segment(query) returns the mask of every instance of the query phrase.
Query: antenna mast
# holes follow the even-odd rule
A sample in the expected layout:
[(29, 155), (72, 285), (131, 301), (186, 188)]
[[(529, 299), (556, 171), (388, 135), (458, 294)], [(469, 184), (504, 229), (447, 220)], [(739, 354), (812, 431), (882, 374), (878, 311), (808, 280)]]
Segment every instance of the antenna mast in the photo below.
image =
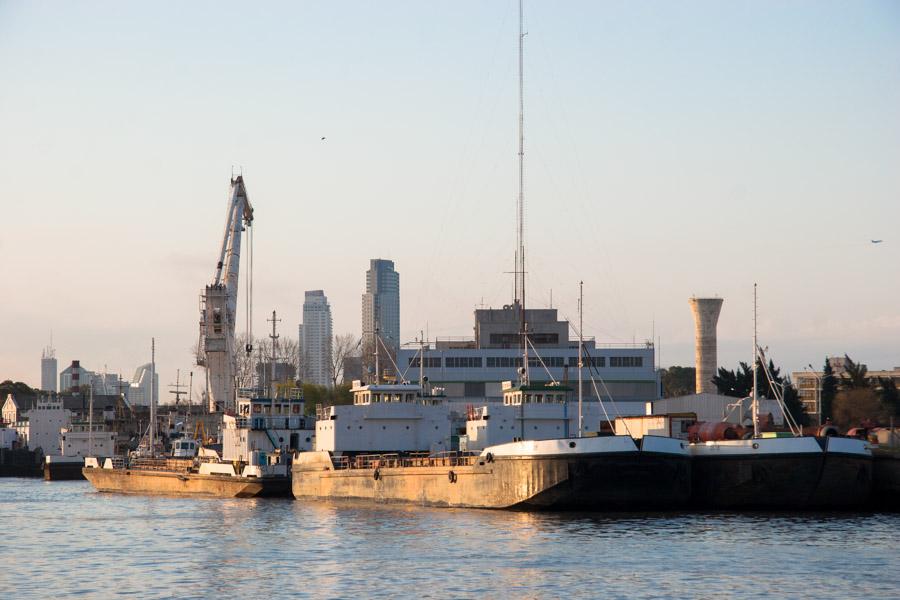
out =
[(753, 438), (759, 437), (758, 418), (758, 393), (757, 389), (758, 385), (758, 366), (758, 354), (757, 331), (757, 284), (754, 282), (754, 295), (753, 304), (754, 310), (753, 325), (754, 329), (753, 336), (753, 366), (752, 370), (753, 376), (752, 402)]
[(526, 325), (525, 300), (525, 255), (524, 232), (524, 39), (525, 35), (524, 26), (523, 0), (519, 0), (518, 70), (519, 111), (518, 116), (518, 151), (519, 183), (517, 209), (516, 291), (516, 302), (519, 306), (520, 314), (520, 335), (522, 344), (523, 360), (521, 380), (522, 385), (528, 385), (528, 347)]
[(579, 299), (578, 303), (579, 313), (579, 342), (578, 365), (578, 438), (583, 437), (583, 391), (582, 378), (583, 356), (584, 352), (583, 345), (583, 281), (579, 281)]
[(270, 388), (270, 398), (274, 399), (276, 389), (275, 385), (276, 371), (276, 355), (277, 341), (280, 336), (276, 332), (276, 324), (282, 320), (277, 318), (275, 309), (273, 310), (271, 319), (267, 319), (272, 323), (272, 332), (269, 336), (272, 340), (271, 369)]

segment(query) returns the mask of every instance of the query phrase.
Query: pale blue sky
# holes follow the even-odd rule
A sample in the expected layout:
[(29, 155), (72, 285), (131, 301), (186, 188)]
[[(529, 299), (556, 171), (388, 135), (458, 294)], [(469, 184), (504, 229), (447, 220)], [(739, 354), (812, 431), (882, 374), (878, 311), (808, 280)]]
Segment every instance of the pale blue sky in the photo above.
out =
[[(427, 327), (431, 336), (470, 335), (475, 305), (504, 305), (510, 298), (516, 186), (516, 2), (299, 2), (254, 4), (218, 2), (0, 2), (0, 171), (3, 225), (0, 235), (0, 375), (38, 384), (40, 351), (52, 327), (61, 368), (77, 357), (88, 369), (130, 372), (149, 356), (149, 338), (156, 335), (162, 383), (191, 367), (189, 348), (197, 340), (198, 294), (213, 272), (232, 165), (242, 165), (256, 213), (256, 331), (273, 308), (281, 312), (285, 336), (296, 332), (304, 289), (324, 289), (332, 304), (336, 332), (359, 332), (361, 295), (369, 257), (392, 258), (401, 274), (401, 327), (405, 340)], [(896, 2), (531, 2), (526, 3), (527, 232), (530, 306), (553, 304), (574, 319), (578, 280), (585, 280), (586, 332), (604, 342), (644, 340), (655, 322), (664, 364), (693, 364), (693, 327), (686, 299), (691, 295), (719, 294), (726, 299), (720, 323), (720, 363), (731, 367), (750, 353), (752, 282), (760, 282), (760, 335), (777, 362), (794, 369), (844, 351), (878, 369), (900, 364), (897, 267), (900, 217), (900, 5)]]

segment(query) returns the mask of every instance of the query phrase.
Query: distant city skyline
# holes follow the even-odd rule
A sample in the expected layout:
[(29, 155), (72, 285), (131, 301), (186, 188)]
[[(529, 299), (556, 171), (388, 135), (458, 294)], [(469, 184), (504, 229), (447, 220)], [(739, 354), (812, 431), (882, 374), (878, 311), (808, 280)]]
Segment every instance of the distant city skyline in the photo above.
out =
[[(294, 314), (306, 288), (328, 289), (335, 333), (360, 333), (360, 276), (372, 256), (390, 257), (402, 272), (400, 342), (427, 336), (472, 336), (472, 310), (511, 302), (516, 188), (516, 3), (276, 3), (254, 9), (235, 3), (179, 5), (174, 13), (156, 6), (85, 1), (71, 4), (0, 3), (0, 177), (4, 182), (4, 230), (0, 237), (0, 280), (6, 282), (0, 316), (0, 378), (41, 384), (40, 356), (51, 330), (59, 366), (75, 360), (125, 375), (150, 360), (150, 338), (157, 340), (157, 371), (164, 388), (192, 367), (198, 332), (198, 296), (214, 272), (231, 169), (243, 170), (254, 209), (254, 332), (265, 332), (268, 313)], [(800, 0), (792, 3), (526, 2), (527, 33), (525, 55), (527, 307), (558, 307), (561, 317), (576, 322), (578, 281), (585, 281), (585, 330), (602, 344), (660, 339), (660, 364), (693, 366), (693, 324), (686, 297), (716, 295), (726, 299), (718, 325), (718, 364), (730, 368), (750, 358), (753, 282), (760, 283), (760, 341), (787, 373), (844, 353), (876, 370), (900, 365), (897, 267), (900, 239), (891, 238), (900, 210), (900, 10), (895, 2), (825, 3)], [(238, 331), (244, 330), (246, 299), (239, 298)]]

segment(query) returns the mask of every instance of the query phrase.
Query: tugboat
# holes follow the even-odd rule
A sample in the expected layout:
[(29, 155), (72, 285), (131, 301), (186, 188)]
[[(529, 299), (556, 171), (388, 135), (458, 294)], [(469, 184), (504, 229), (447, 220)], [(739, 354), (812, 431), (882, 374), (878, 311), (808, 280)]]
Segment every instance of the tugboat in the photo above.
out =
[[(176, 441), (169, 456), (163, 456), (156, 438), (156, 403), (151, 400), (151, 416), (146, 441), (129, 457), (106, 458), (103, 462), (92, 456), (86, 459), (83, 475), (100, 492), (231, 497), (290, 496), (289, 455), (272, 441), (273, 448), (267, 452), (255, 446), (257, 438), (274, 440), (271, 418), (282, 418), (282, 425), (291, 426), (290, 419), (296, 405), (298, 414), (302, 414), (302, 398), (294, 400), (266, 400), (269, 409), (265, 418), (261, 415), (255, 420), (225, 415), (227, 429), (231, 429), (231, 435), (226, 435), (225, 448), (237, 453), (240, 458), (222, 460), (217, 452), (202, 447), (200, 443), (192, 439), (183, 439)], [(241, 399), (238, 407), (248, 413), (257, 412), (252, 406), (262, 404), (261, 400)], [(151, 363), (151, 369), (155, 371), (155, 353)], [(284, 417), (272, 417), (273, 410)]]

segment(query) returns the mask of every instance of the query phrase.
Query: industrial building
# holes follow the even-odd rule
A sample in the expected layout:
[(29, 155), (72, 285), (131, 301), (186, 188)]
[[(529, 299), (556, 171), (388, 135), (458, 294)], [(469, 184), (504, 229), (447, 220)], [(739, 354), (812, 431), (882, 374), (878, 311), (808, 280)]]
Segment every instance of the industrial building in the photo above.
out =
[[(823, 371), (804, 370), (791, 372), (791, 380), (797, 390), (799, 398), (803, 405), (805, 412), (813, 416), (814, 422), (818, 419), (820, 408), (822, 387), (825, 375)], [(878, 387), (878, 379), (891, 379), (900, 388), (900, 366), (892, 369), (886, 370), (867, 371), (866, 376), (873, 386)], [(840, 384), (841, 378), (846, 369), (846, 356), (841, 356), (826, 358), (834, 373), (829, 376), (837, 379), (836, 383)]]
[[(474, 337), (438, 339), (425, 345), (411, 345), (400, 349), (397, 365), (400, 369), (399, 380), (418, 380), (420, 354), (423, 354), (423, 370), (430, 386), (443, 388), (447, 398), (473, 398), (499, 401), (503, 398), (502, 381), (518, 381), (523, 359), (519, 327), (520, 311), (517, 305), (508, 305), (500, 309), (479, 309), (475, 311)], [(658, 374), (655, 368), (655, 350), (652, 343), (599, 345), (592, 339), (585, 339), (584, 397), (596, 400), (598, 390), (603, 398), (611, 397), (618, 401), (647, 401), (656, 399), (659, 394)], [(558, 382), (571, 385), (577, 380), (578, 340), (569, 340), (569, 321), (560, 320), (556, 309), (528, 309), (526, 313), (529, 341), (536, 347), (528, 351), (528, 366), (531, 382)], [(596, 388), (590, 378), (593, 372)]]

